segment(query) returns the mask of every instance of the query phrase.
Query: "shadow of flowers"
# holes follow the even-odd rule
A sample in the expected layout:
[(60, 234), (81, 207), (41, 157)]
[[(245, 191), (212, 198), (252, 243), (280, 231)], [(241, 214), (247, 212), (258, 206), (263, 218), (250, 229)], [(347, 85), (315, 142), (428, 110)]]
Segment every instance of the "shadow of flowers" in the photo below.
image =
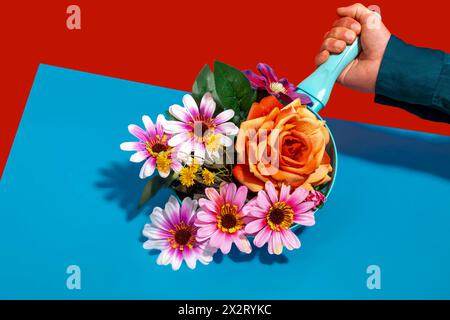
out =
[(142, 210), (137, 207), (142, 191), (148, 180), (139, 179), (140, 166), (129, 162), (123, 163), (113, 162), (106, 168), (99, 169), (100, 180), (95, 184), (97, 188), (105, 190), (105, 194), (104, 198), (109, 201), (116, 201), (120, 208), (124, 209), (126, 213), (126, 220), (129, 221), (135, 218)]

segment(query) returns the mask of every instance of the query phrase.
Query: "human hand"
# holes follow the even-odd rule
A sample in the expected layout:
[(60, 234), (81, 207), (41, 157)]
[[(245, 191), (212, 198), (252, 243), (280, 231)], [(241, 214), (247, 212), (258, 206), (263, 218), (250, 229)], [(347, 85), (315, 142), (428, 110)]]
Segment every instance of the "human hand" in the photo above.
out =
[(391, 34), (378, 16), (373, 11), (380, 13), (379, 6), (372, 6), (366, 7), (358, 3), (347, 7), (342, 7), (337, 9), (337, 13), (339, 17), (335, 22), (331, 30), (326, 33), (319, 53), (315, 59), (317, 65), (324, 63), (328, 58), (330, 54), (336, 54), (340, 53), (345, 49), (346, 45), (353, 43), (357, 36), (360, 36), (361, 48), (362, 50), (358, 57), (347, 66), (338, 77), (337, 82), (352, 89), (365, 92), (374, 92), (378, 73), (385, 50)]

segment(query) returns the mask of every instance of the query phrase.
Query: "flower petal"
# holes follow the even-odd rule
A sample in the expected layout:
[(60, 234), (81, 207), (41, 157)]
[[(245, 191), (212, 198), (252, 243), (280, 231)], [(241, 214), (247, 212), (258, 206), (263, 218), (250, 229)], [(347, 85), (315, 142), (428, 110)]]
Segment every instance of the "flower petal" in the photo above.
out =
[(255, 246), (260, 248), (261, 247), (266, 243), (267, 243), (272, 235), (272, 229), (271, 231), (270, 227), (266, 226), (266, 227), (259, 231), (257, 235), (255, 237), (253, 241), (253, 242)]
[(191, 160), (192, 160), (191, 153), (194, 147), (194, 142), (192, 137), (191, 139), (180, 144), (176, 155), (177, 160), (181, 162), (187, 162)]
[(164, 126), (164, 130), (168, 133), (172, 134), (176, 134), (186, 132), (192, 131), (192, 127), (182, 122), (178, 121), (166, 121)]
[(278, 82), (278, 79), (273, 70), (270, 66), (264, 63), (259, 63), (257, 66), (258, 71), (268, 80), (268, 85), (273, 82)]
[(179, 223), (179, 219), (180, 217), (179, 213), (180, 209), (180, 205), (177, 199), (172, 195), (169, 198), (168, 202), (165, 204), (164, 213), (167, 218), (173, 226), (174, 226)]
[(258, 192), (257, 199), (257, 206), (262, 209), (262, 210), (267, 211), (271, 208), (272, 205), (271, 205), (269, 197), (267, 195), (266, 191), (262, 190)]
[(228, 147), (232, 146), (233, 144), (233, 140), (227, 136), (222, 134), (220, 134), (220, 141), (223, 146)]
[(190, 269), (195, 269), (196, 265), (197, 257), (193, 249), (186, 249), (184, 250), (183, 251), (183, 257), (187, 265)]
[(165, 129), (167, 120), (165, 118), (162, 114), (160, 114), (157, 116), (156, 127), (156, 132), (160, 137), (164, 137), (163, 136), (165, 132)]
[(210, 224), (203, 227), (200, 227), (197, 232), (197, 237), (203, 241), (206, 240), (211, 237), (213, 233), (217, 230), (217, 226), (214, 224)]
[(194, 156), (197, 161), (201, 164), (203, 164), (205, 157), (205, 150), (206, 152), (205, 146), (204, 144), (200, 142), (196, 142), (194, 148)]
[(261, 76), (257, 75), (257, 74), (250, 70), (244, 70), (243, 72), (249, 81), (251, 85), (254, 89), (265, 89), (267, 84), (265, 78)]
[(168, 177), (170, 173), (170, 168), (169, 170), (164, 172), (158, 169), (158, 172), (161, 178), (166, 178)]
[(198, 204), (197, 200), (194, 200), (188, 197), (187, 197), (183, 199), (180, 210), (180, 217), (181, 221), (190, 224), (192, 218), (195, 216), (198, 205)]
[(306, 212), (314, 208), (315, 206), (315, 202), (313, 201), (305, 201), (292, 208), (294, 210), (294, 214), (298, 214)]
[(150, 215), (150, 219), (153, 225), (157, 227), (158, 228), (168, 231), (171, 227), (169, 223), (165, 218), (162, 208), (158, 207), (155, 207)]
[(158, 228), (157, 227), (150, 224), (146, 224), (143, 229), (142, 234), (146, 237), (150, 239), (154, 239), (158, 240), (167, 239), (170, 235), (168, 232)]
[(272, 244), (272, 250), (274, 254), (279, 255), (282, 253), (283, 249), (283, 244), (281, 238), (281, 233), (279, 232), (274, 231), (272, 234), (271, 242)]
[(205, 119), (209, 119), (213, 117), (214, 111), (215, 113), (216, 104), (212, 97), (211, 93), (207, 92), (209, 93), (204, 94), (200, 103), (200, 113)]
[(294, 207), (305, 200), (309, 193), (309, 191), (301, 187), (298, 187), (290, 196), (288, 200), (286, 202), (289, 206)]
[(228, 136), (232, 136), (237, 135), (237, 134), (239, 131), (239, 129), (234, 123), (230, 122), (227, 122), (219, 124), (216, 128), (215, 127), (216, 132), (224, 134)]
[(148, 240), (143, 244), (143, 248), (149, 250), (155, 249), (158, 250), (164, 250), (168, 248), (169, 246), (169, 242), (166, 240)]
[(128, 127), (129, 132), (137, 138), (142, 141), (144, 141), (144, 142), (148, 140), (148, 136), (146, 132), (143, 129), (136, 125), (132, 124), (131, 123)]
[(137, 163), (141, 162), (145, 160), (149, 157), (148, 151), (144, 150), (145, 151), (139, 151), (131, 155), (130, 159), (128, 159), (132, 162)]
[(220, 249), (221, 250), (223, 254), (227, 254), (230, 252), (233, 241), (232, 237), (229, 235), (225, 234), (224, 240), (223, 240), (221, 244)]
[(234, 198), (233, 203), (238, 206), (238, 210), (240, 211), (243, 207), (246, 200), (247, 199), (248, 189), (246, 186), (240, 186), (237, 190)]
[(246, 204), (242, 210), (244, 214), (254, 218), (265, 218), (267, 214), (267, 211), (260, 208), (256, 206), (248, 206)]
[(262, 219), (257, 219), (248, 223), (245, 227), (245, 232), (249, 234), (254, 234), (258, 232), (266, 226), (267, 224), (265, 219), (261, 218)]
[(199, 205), (205, 212), (210, 214), (214, 216), (217, 214), (218, 214), (218, 205), (211, 201), (203, 198), (202, 198), (200, 199), (199, 200)]
[[(177, 119), (181, 121), (183, 122), (181, 123), (187, 123), (192, 120), (192, 118), (188, 111), (184, 108), (176, 104), (169, 107), (169, 113)], [(169, 121), (167, 122), (171, 122), (173, 121)]]
[(156, 135), (156, 131), (155, 126), (151, 119), (148, 115), (144, 115), (142, 118), (142, 120), (144, 124), (144, 126), (147, 132), (150, 137), (155, 137)]
[(290, 230), (289, 229), (287, 230), (282, 229), (281, 233), (281, 237), (284, 245), (285, 245), (288, 250), (291, 250), (300, 248), (301, 244), (300, 241), (296, 235)]
[(311, 226), (315, 225), (315, 219), (314, 212), (312, 211), (308, 211), (294, 216), (293, 222), (302, 225), (307, 226)]
[(249, 254), (252, 250), (251, 245), (249, 241), (245, 235), (241, 232), (242, 233), (238, 233), (234, 234), (233, 239), (233, 241), (238, 249), (242, 252)]
[(206, 188), (205, 191), (206, 196), (211, 200), (211, 202), (219, 206), (223, 204), (223, 199), (219, 194), (215, 188)]
[(227, 109), (218, 114), (214, 119), (214, 123), (218, 125), (224, 123), (229, 120), (233, 118), (235, 114), (234, 110), (230, 109)]
[(172, 262), (172, 259), (175, 253), (176, 253), (175, 249), (171, 248), (168, 248), (168, 249), (161, 251), (157, 259), (157, 264), (160, 265), (167, 265)]
[(176, 159), (172, 159), (171, 165), (170, 166), (174, 172), (179, 172), (183, 167), (181, 163), (177, 160)]
[(210, 246), (216, 248), (220, 248), (222, 244), (225, 240), (225, 234), (220, 230), (216, 230), (211, 236), (209, 243)]
[(141, 168), (139, 175), (140, 179), (144, 179), (152, 175), (153, 174), (156, 167), (156, 159), (152, 157), (151, 157), (147, 159)]
[(272, 204), (275, 204), (277, 201), (278, 203), (278, 194), (272, 182), (268, 181), (267, 181), (265, 185), (265, 190)]
[(192, 118), (196, 119), (199, 115), (199, 110), (197, 104), (191, 95), (187, 94), (183, 96), (183, 104), (184, 106), (190, 114)]
[(143, 143), (139, 142), (125, 142), (120, 144), (120, 149), (124, 151), (140, 151), (145, 150), (145, 146)]
[(171, 265), (172, 263), (172, 269), (175, 271), (179, 270), (179, 269), (181, 266), (183, 259), (183, 253), (177, 250), (176, 250), (174, 254), (173, 255)]
[(281, 187), (280, 196), (280, 201), (285, 202), (288, 200), (290, 193), (290, 186), (283, 183)]
[(225, 202), (230, 204), (233, 203), (234, 197), (235, 199), (236, 191), (237, 189), (235, 184), (233, 183), (228, 183), (228, 184), (225, 195)]

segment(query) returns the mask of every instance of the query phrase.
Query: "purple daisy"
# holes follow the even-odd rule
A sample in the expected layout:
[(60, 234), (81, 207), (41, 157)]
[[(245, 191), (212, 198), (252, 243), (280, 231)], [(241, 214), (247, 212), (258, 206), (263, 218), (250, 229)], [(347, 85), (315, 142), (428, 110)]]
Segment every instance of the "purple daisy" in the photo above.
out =
[(306, 95), (300, 93), (295, 90), (298, 89), (285, 78), (279, 79), (274, 72), (272, 68), (268, 65), (263, 63), (258, 63), (257, 68), (261, 75), (257, 75), (257, 74), (250, 70), (244, 70), (243, 72), (249, 80), (251, 85), (254, 89), (267, 91), (269, 94), (281, 99), (288, 103), (298, 98), (300, 98), (301, 103), (306, 105), (312, 102), (310, 98)]
[(195, 269), (197, 260), (206, 265), (212, 261), (212, 257), (215, 251), (206, 246), (206, 242), (196, 240), (197, 228), (194, 224), (196, 217), (198, 205), (197, 201), (188, 197), (184, 198), (181, 207), (178, 201), (174, 196), (170, 197), (164, 208), (155, 207), (150, 215), (151, 223), (144, 226), (143, 235), (149, 239), (142, 245), (146, 249), (155, 249), (161, 251), (157, 259), (157, 264), (162, 265), (166, 265), (171, 264), (174, 271), (178, 270), (184, 260), (190, 269)]
[(228, 121), (234, 117), (234, 111), (230, 109), (224, 111), (220, 113), (215, 117), (213, 116), (215, 111), (216, 105), (215, 101), (210, 93), (206, 93), (202, 98), (199, 108), (192, 96), (187, 94), (183, 98), (183, 103), (184, 107), (177, 105), (172, 105), (169, 109), (170, 114), (174, 116), (178, 121), (166, 121), (165, 130), (173, 135), (168, 144), (173, 147), (177, 147), (179, 151), (178, 158), (187, 161), (193, 158), (189, 156), (194, 150), (194, 156), (201, 164), (205, 158), (205, 152), (215, 153), (220, 146), (230, 147), (233, 142), (229, 136), (237, 135), (239, 128), (233, 123)]
[(171, 169), (177, 172), (182, 169), (182, 165), (176, 158), (172, 156), (176, 150), (168, 145), (168, 141), (172, 136), (164, 131), (164, 124), (166, 121), (163, 115), (158, 115), (156, 124), (153, 123), (149, 116), (145, 115), (142, 118), (145, 128), (145, 130), (134, 124), (130, 124), (128, 127), (129, 132), (140, 140), (139, 141), (131, 142), (125, 142), (120, 145), (120, 148), (125, 151), (136, 151), (130, 158), (131, 162), (139, 163), (145, 160), (140, 172), (139, 177), (143, 179), (152, 175), (155, 169), (157, 169), (161, 177), (166, 178), (169, 174)]

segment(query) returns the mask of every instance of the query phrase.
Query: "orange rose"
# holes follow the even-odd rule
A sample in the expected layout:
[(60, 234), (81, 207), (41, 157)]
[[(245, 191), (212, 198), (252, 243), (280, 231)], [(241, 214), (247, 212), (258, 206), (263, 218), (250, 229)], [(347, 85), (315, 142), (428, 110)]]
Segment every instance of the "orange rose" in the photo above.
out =
[(250, 110), (248, 119), (241, 124), (235, 147), (238, 154), (238, 163), (233, 169), (233, 175), (239, 182), (248, 187), (251, 191), (256, 192), (262, 189), (266, 181), (270, 181), (280, 188), (282, 183), (297, 187), (302, 186), (310, 191), (314, 186), (323, 184), (331, 180), (329, 174), (332, 170), (330, 163), (330, 158), (325, 149), (330, 139), (328, 130), (325, 126), (325, 121), (320, 120), (310, 111), (297, 100), (284, 107), (273, 97), (266, 97), (259, 103), (254, 103)]

